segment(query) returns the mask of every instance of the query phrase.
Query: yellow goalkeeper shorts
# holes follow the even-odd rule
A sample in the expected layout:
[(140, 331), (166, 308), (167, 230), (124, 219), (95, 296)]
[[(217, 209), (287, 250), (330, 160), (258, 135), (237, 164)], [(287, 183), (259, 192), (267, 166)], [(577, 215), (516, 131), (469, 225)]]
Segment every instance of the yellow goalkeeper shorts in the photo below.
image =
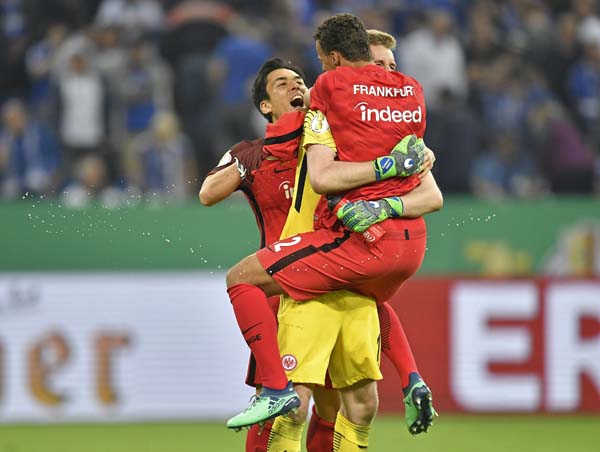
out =
[(284, 296), (280, 305), (278, 317), (279, 322), (278, 339), (283, 365), (289, 379), (296, 383), (324, 385), (327, 369), (334, 388), (344, 388), (365, 379), (376, 380), (383, 379), (379, 368), (380, 350), (380, 330), (376, 305), (374, 300), (349, 291), (338, 291), (323, 295), (317, 299), (303, 302), (298, 302)]

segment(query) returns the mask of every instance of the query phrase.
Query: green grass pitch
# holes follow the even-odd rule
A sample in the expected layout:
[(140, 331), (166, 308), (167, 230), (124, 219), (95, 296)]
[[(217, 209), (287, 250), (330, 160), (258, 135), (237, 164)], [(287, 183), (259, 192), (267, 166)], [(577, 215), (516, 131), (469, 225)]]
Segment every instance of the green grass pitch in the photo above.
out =
[[(600, 448), (600, 416), (530, 416), (522, 415), (508, 416), (502, 415), (472, 416), (442, 415), (437, 421), (429, 434), (412, 437), (406, 432), (402, 418), (393, 416), (379, 416), (374, 424), (369, 451), (455, 452), (598, 452)], [(228, 431), (222, 423), (191, 423), (126, 424), (22, 425), (0, 425), (0, 452), (244, 452), (244, 434)]]

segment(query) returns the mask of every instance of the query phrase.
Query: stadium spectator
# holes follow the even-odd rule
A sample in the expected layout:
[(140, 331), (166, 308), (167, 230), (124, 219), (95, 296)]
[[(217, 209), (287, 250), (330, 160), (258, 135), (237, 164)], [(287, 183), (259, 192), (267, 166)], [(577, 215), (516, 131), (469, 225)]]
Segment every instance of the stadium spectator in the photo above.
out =
[(518, 141), (525, 141), (527, 132), (525, 127), (528, 104), (528, 96), (530, 87), (529, 80), (529, 66), (520, 56), (512, 53), (503, 53), (486, 68), (482, 81), (482, 88), (480, 92), (481, 109), (479, 115), (482, 127), (487, 137), (491, 136), (496, 130), (501, 129), (507, 134), (514, 135)]
[(248, 119), (258, 115), (251, 106), (249, 91), (251, 81), (263, 62), (271, 56), (272, 52), (271, 46), (266, 42), (266, 37), (261, 29), (257, 24), (251, 23), (239, 16), (228, 23), (232, 34), (222, 40), (214, 51), (211, 67), (212, 83), (220, 93), (220, 99), (216, 106), (214, 132), (218, 140), (217, 145), (220, 150), (226, 148), (232, 143), (240, 140), (235, 137), (246, 137), (259, 136), (264, 122), (260, 121), (261, 129), (253, 128), (253, 121)]
[(65, 153), (65, 162), (69, 175), (79, 159), (89, 154), (94, 154), (102, 156), (106, 162), (112, 177), (116, 174), (117, 163), (114, 156), (110, 155), (106, 145), (108, 133), (109, 100), (106, 86), (100, 75), (91, 65), (88, 58), (84, 54), (76, 52), (71, 55), (68, 69), (57, 77), (55, 89), (55, 94), (58, 128)]
[(28, 22), (23, 3), (19, 0), (5, 0), (0, 3), (0, 66), (2, 69), (0, 72), (0, 104), (9, 99), (15, 97), (25, 98), (28, 90), (25, 63), (25, 54), (27, 46), (28, 37), (27, 33)]
[(542, 192), (542, 185), (536, 168), (534, 156), (524, 146), (518, 134), (514, 134), (512, 129), (496, 129), (489, 149), (476, 159), (473, 163), (471, 177), (472, 190), (475, 195), (483, 198), (496, 199), (511, 197), (528, 198), (539, 196)]
[(554, 93), (563, 105), (569, 109), (573, 107), (572, 100), (569, 95), (567, 81), (570, 69), (575, 65), (580, 56), (581, 48), (577, 34), (577, 20), (574, 14), (567, 12), (561, 15), (557, 20), (557, 31), (550, 38), (552, 44), (548, 49), (541, 63), (541, 68), (547, 79), (550, 90)]
[(149, 196), (177, 200), (182, 200), (189, 197), (196, 188), (194, 183), (197, 179), (196, 164), (189, 140), (180, 130), (177, 118), (171, 111), (164, 111), (156, 114), (153, 119), (151, 129), (135, 139), (132, 145), (130, 160), (128, 181)]
[(438, 107), (429, 111), (427, 119), (427, 130), (425, 136), (425, 141), (431, 148), (436, 150), (436, 166), (433, 172), (440, 189), (445, 193), (470, 193), (469, 179), (473, 162), (482, 146), (483, 138), (478, 118), (447, 90), (440, 94), (440, 102)]
[(419, 80), (423, 87), (427, 102), (431, 109), (437, 107), (441, 101), (442, 91), (448, 90), (456, 99), (465, 99), (467, 94), (466, 71), (466, 64), (464, 50), (455, 34), (453, 18), (446, 10), (438, 9), (428, 13), (425, 24), (402, 39), (398, 50), (399, 62), (399, 69), (405, 73)]
[(110, 185), (106, 164), (104, 160), (98, 156), (93, 154), (88, 154), (77, 161), (73, 170), (73, 174), (69, 183), (62, 191), (60, 197), (61, 202), (68, 208), (82, 208), (93, 204), (97, 204), (107, 208), (112, 208), (120, 206), (125, 200), (125, 193), (120, 188)]
[(578, 32), (583, 48), (582, 56), (571, 69), (568, 76), (568, 91), (586, 137), (595, 149), (600, 149), (600, 19), (594, 18), (588, 18), (584, 24), (580, 25)]
[(163, 11), (160, 2), (153, 0), (103, 0), (96, 17), (96, 22), (101, 25), (106, 26), (117, 26), (128, 32), (144, 31), (153, 32), (160, 31), (164, 22)]
[(29, 116), (22, 101), (14, 99), (5, 103), (2, 109), (2, 121), (3, 127), (0, 132), (0, 194), (3, 198), (14, 199), (25, 194), (36, 195), (54, 195), (60, 181), (60, 165), (61, 159), (60, 150), (56, 137), (48, 128)]
[[(214, 137), (214, 117), (219, 101), (219, 93), (210, 75), (211, 70), (211, 58), (216, 47), (229, 33), (227, 24), (236, 17), (236, 11), (228, 5), (211, 1), (200, 2), (189, 0), (178, 2), (167, 14), (167, 27), (161, 41), (161, 50), (174, 72), (174, 77), (177, 81), (174, 87), (175, 104), (181, 118), (182, 126), (192, 141), (199, 168), (199, 173), (203, 178), (214, 165), (222, 148), (217, 147), (223, 143)], [(248, 137), (238, 136), (234, 142)]]
[(113, 96), (116, 96), (117, 90), (120, 86), (127, 62), (127, 50), (122, 40), (120, 31), (116, 27), (108, 26), (94, 27), (92, 35), (95, 49), (93, 63), (95, 67), (106, 81)]
[(26, 54), (26, 65), (30, 81), (30, 89), (28, 98), (30, 111), (39, 119), (49, 122), (52, 114), (51, 110), (52, 106), (51, 97), (52, 70), (54, 66), (57, 51), (67, 36), (68, 30), (64, 24), (60, 23), (56, 23), (49, 26), (43, 39), (40, 41), (30, 46)]
[(128, 60), (127, 48), (123, 42), (122, 34), (117, 27), (107, 26), (97, 26), (91, 31), (90, 36), (93, 42), (93, 64), (104, 82), (110, 102), (108, 106), (107, 119), (108, 123), (107, 132), (108, 145), (113, 149), (117, 150), (126, 149), (127, 139), (125, 101), (122, 95), (127, 68)]
[(532, 132), (537, 162), (544, 178), (549, 184), (551, 191), (555, 193), (570, 193), (591, 194), (593, 190), (594, 174), (594, 155), (580, 132), (569, 118), (561, 104), (548, 95), (538, 101), (530, 110), (528, 116), (528, 126)]
[(156, 111), (163, 110), (172, 110), (173, 106), (172, 97), (172, 77), (169, 69), (157, 53), (155, 47), (150, 42), (143, 40), (137, 40), (129, 49), (127, 63), (120, 82), (120, 100), (124, 108), (126, 133), (130, 139), (143, 132), (148, 128)]

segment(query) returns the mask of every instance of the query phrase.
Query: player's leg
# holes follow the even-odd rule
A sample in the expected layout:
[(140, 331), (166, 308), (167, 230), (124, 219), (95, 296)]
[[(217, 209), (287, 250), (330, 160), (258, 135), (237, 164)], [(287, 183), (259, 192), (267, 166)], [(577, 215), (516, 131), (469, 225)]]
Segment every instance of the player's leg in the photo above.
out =
[(381, 349), (383, 353), (392, 363), (400, 376), (402, 387), (407, 387), (409, 383), (409, 374), (418, 372), (417, 366), (407, 338), (397, 313), (392, 308), (388, 302), (377, 304), (381, 335)]
[[(255, 424), (248, 430), (246, 438), (246, 452), (266, 452), (269, 436), (274, 421), (267, 421), (262, 425)], [(261, 372), (257, 365), (254, 357), (251, 353), (249, 361), (246, 379), (246, 384), (257, 388), (257, 395), (260, 393), (262, 382)], [(269, 297), (268, 302), (273, 314), (274, 318), (277, 318), (278, 311), (280, 300), (279, 296)]]
[[(414, 435), (427, 430), (433, 421), (434, 410), (432, 404), (431, 392), (419, 375), (416, 363), (406, 335), (397, 314), (389, 304), (385, 302), (377, 305), (381, 332), (381, 346), (383, 354), (389, 358), (395, 367), (401, 379), (405, 409), (405, 418), (409, 432)], [(413, 398), (418, 399), (417, 404)]]
[[(268, 438), (272, 425), (272, 421), (268, 421), (262, 426), (256, 424), (249, 428), (246, 437), (246, 452), (266, 452), (267, 448)], [(249, 360), (246, 378), (246, 384), (256, 388), (256, 395), (260, 394), (261, 386), (261, 382), (260, 373), (253, 355), (251, 353)]]
[(341, 404), (339, 391), (334, 389), (329, 384), (329, 387), (315, 386), (313, 389), (313, 394), (314, 404), (307, 431), (306, 444), (307, 452), (331, 452), (333, 449), (333, 437), (335, 420)]
[(253, 424), (249, 429), (247, 433), (246, 440), (246, 445), (245, 452), (266, 452), (268, 445), (268, 441), (273, 424), (273, 421), (266, 421), (263, 425)]
[(367, 298), (353, 298), (347, 295), (346, 300), (345, 322), (331, 357), (329, 369), (333, 386), (340, 389), (342, 406), (335, 420), (333, 450), (343, 452), (364, 450), (368, 445), (370, 426), (377, 410), (378, 404), (376, 381), (382, 378), (379, 366), (380, 338), (376, 305)]
[(371, 380), (364, 380), (349, 387), (340, 390), (342, 402), (342, 407), (337, 416), (334, 428), (334, 446), (333, 450), (336, 452), (357, 452), (365, 449), (368, 447), (371, 424), (377, 411), (378, 405), (377, 386), (375, 381)]
[[(310, 397), (314, 388), (324, 384), (331, 353), (336, 343), (343, 316), (343, 310), (332, 308), (330, 303), (313, 300), (302, 303), (298, 303), (288, 297), (283, 296), (278, 315), (279, 323), (278, 340), (284, 365), (288, 378), (299, 383), (295, 386), (300, 396), (301, 402), (298, 412), (276, 419), (270, 441), (269, 451), (295, 450), (299, 449), (301, 432), (308, 413)], [(334, 419), (339, 401), (333, 400), (333, 406), (327, 414)], [(323, 402), (322, 390), (318, 389), (319, 399)], [(328, 293), (326, 300), (332, 295)]]
[[(263, 387), (282, 391), (287, 385), (288, 381), (280, 361), (279, 349), (277, 343), (277, 323), (267, 299), (265, 292), (258, 285), (267, 285), (275, 286), (276, 282), (265, 272), (254, 254), (244, 259), (230, 270), (227, 275), (227, 282), (228, 292), (237, 322), (244, 339), (249, 346), (261, 370)], [(256, 285), (239, 282), (242, 275), (248, 276)]]
[[(251, 350), (261, 370), (263, 390), (254, 400), (250, 407), (227, 422), (227, 427), (236, 429), (262, 422), (288, 412), (298, 406), (300, 401), (291, 383), (287, 379), (281, 363), (277, 339), (277, 324), (267, 300), (265, 292), (261, 286), (273, 292), (277, 290), (277, 284), (263, 269), (255, 255), (251, 255), (240, 262), (229, 271), (227, 277), (228, 292), (240, 330)], [(258, 285), (243, 283), (243, 276)]]
[(309, 403), (312, 393), (311, 385), (296, 384), (294, 387), (299, 396), (301, 403), (297, 411), (284, 416), (280, 416), (275, 419), (269, 436), (267, 452), (301, 452), (301, 440), (303, 429), (307, 416)]

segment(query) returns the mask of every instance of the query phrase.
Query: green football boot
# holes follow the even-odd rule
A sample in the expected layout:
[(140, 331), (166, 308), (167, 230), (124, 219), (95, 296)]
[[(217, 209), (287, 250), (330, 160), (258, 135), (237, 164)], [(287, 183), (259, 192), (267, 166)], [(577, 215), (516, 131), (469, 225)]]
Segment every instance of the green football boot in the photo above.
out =
[(245, 427), (249, 427), (255, 424), (261, 424), (268, 420), (287, 413), (298, 408), (301, 402), (296, 392), (293, 388), (291, 380), (283, 390), (276, 390), (264, 387), (260, 394), (254, 397), (249, 407), (239, 414), (233, 417), (227, 421), (227, 428), (233, 429), (238, 431)]
[(430, 390), (425, 383), (417, 373), (411, 373), (409, 377), (409, 385), (403, 389), (405, 409), (405, 419), (409, 432), (413, 435), (428, 431), (429, 427), (433, 425), (433, 418), (438, 415), (432, 404), (432, 395)]

